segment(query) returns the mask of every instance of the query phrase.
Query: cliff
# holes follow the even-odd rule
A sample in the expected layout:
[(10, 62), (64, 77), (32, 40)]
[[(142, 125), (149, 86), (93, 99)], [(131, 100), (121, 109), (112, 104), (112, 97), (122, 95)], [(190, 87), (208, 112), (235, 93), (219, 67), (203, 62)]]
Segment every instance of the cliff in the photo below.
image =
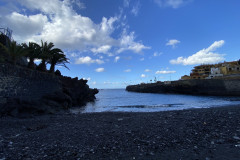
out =
[(169, 84), (165, 84), (162, 82), (146, 84), (131, 85), (126, 87), (126, 90), (129, 91), (147, 93), (172, 93), (183, 94), (204, 95), (227, 96), (240, 96), (240, 79), (226, 79), (228, 80), (220, 79), (195, 79), (193, 80), (185, 80), (173, 81)]
[(18, 66), (14, 66), (10, 64), (4, 63), (0, 63), (0, 115), (6, 115), (19, 116), (32, 114), (36, 114), (55, 113), (62, 110), (67, 109), (74, 106), (84, 106), (87, 102), (94, 101), (95, 97), (94, 95), (98, 93), (98, 89), (90, 89), (88, 85), (87, 86), (87, 81), (82, 79), (59, 76), (53, 74), (41, 72), (23, 67)]

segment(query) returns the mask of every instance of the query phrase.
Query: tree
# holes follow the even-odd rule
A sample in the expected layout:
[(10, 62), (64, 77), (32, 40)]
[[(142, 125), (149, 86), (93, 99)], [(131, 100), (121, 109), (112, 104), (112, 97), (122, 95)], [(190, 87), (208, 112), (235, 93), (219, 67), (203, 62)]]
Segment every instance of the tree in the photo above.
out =
[(22, 46), (16, 43), (16, 41), (12, 41), (8, 40), (8, 44), (9, 45), (5, 46), (1, 43), (0, 44), (1, 49), (2, 49), (10, 56), (11, 62), (12, 64), (16, 65), (17, 61), (18, 60), (22, 57), (26, 55), (27, 53), (26, 49)]
[(23, 45), (23, 46), (28, 52), (26, 56), (27, 57), (29, 58), (28, 68), (29, 68), (33, 69), (35, 64), (34, 65), (34, 61), (37, 57), (38, 59), (41, 52), (41, 49), (39, 45), (38, 44), (33, 42), (29, 42), (28, 46), (25, 42)]
[(42, 71), (46, 71), (47, 70), (46, 67), (46, 63), (49, 58), (51, 50), (52, 52), (54, 45), (51, 41), (48, 45), (47, 41), (45, 42), (44, 43), (41, 39), (41, 44), (39, 58), (42, 60), (38, 67), (38, 69)]
[(69, 63), (69, 59), (67, 58), (66, 57), (62, 50), (57, 48), (53, 48), (55, 49), (51, 50), (50, 55), (48, 61), (48, 62), (51, 66), (50, 67), (50, 72), (53, 73), (54, 73), (55, 69), (55, 66), (58, 65), (62, 66), (68, 69), (69, 69), (65, 64), (65, 63)]

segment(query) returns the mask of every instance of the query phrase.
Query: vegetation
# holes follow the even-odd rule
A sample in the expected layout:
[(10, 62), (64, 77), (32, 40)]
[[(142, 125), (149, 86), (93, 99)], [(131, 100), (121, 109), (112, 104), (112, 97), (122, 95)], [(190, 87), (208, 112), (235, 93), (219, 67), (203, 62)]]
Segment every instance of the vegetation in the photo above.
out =
[(5, 46), (2, 44), (0, 44), (1, 47), (5, 52), (6, 53), (9, 55), (10, 61), (12, 64), (16, 65), (17, 61), (21, 58), (27, 54), (27, 50), (20, 45), (17, 44), (16, 41), (10, 41), (10, 39), (7, 46)]
[[(50, 68), (49, 73), (54, 73), (56, 64), (57, 65), (59, 65), (69, 69), (66, 65), (66, 63), (69, 63), (69, 60), (61, 49), (57, 48), (54, 48), (54, 45), (51, 41), (50, 43), (41, 41), (41, 45), (38, 44), (34, 42), (25, 43), (21, 44), (22, 45), (16, 43), (16, 41), (12, 41), (7, 37), (1, 33), (0, 37), (1, 41), (0, 42), (0, 62), (5, 62), (3, 61), (9, 62), (15, 65), (17, 65), (18, 61), (22, 58), (24, 57), (28, 59), (29, 60), (28, 64), (28, 68), (33, 69), (37, 69), (41, 71), (47, 72), (47, 68), (46, 65), (50, 63)], [(33, 62), (37, 59), (41, 59), (41, 63), (38, 66)]]
[(50, 67), (50, 72), (53, 73), (55, 69), (55, 66), (58, 65), (62, 66), (68, 69), (69, 69), (65, 64), (65, 63), (69, 63), (68, 59), (69, 60), (70, 59), (66, 58), (66, 57), (63, 53), (61, 49), (56, 48), (54, 49), (50, 52), (50, 56), (48, 60), (48, 62), (51, 66)]
[(28, 54), (25, 56), (29, 59), (28, 68), (29, 68), (33, 69), (35, 66), (34, 60), (38, 58), (39, 58), (40, 53), (41, 49), (39, 45), (38, 44), (33, 42), (29, 42), (28, 46), (25, 42), (23, 45), (23, 47), (27, 49), (28, 50)]

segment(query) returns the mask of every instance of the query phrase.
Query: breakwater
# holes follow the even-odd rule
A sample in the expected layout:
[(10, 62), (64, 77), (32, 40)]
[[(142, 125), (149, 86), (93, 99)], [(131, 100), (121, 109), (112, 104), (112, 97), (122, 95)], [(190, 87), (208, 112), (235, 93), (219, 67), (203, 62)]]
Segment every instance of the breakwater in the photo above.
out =
[(220, 79), (195, 79), (191, 80), (186, 80), (172, 81), (168, 83), (165, 83), (161, 82), (144, 84), (132, 85), (127, 86), (126, 89), (128, 91), (138, 92), (147, 93), (171, 93), (184, 94), (205, 95), (226, 96), (240, 96), (240, 79), (226, 79), (228, 80)]

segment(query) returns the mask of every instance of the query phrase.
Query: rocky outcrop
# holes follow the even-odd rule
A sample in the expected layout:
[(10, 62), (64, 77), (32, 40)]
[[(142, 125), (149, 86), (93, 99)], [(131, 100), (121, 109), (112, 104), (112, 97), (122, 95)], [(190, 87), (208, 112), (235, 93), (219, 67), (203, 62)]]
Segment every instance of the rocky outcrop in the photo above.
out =
[(129, 91), (147, 93), (171, 93), (184, 94), (205, 95), (227, 96), (240, 96), (240, 79), (226, 79), (228, 80), (220, 79), (197, 79), (195, 80), (186, 80), (172, 81), (171, 83), (165, 84), (163, 82), (146, 84), (131, 85), (126, 87), (126, 90)]
[(0, 115), (23, 116), (27, 116), (37, 114), (55, 113), (71, 107), (78, 106), (82, 106), (89, 102), (94, 101), (95, 97), (95, 94), (99, 93), (97, 89), (92, 89), (87, 85), (87, 81), (82, 79), (59, 76), (53, 75), (55, 74), (45, 73), (23, 67), (18, 66), (14, 66), (10, 64), (4, 63), (0, 63)]

